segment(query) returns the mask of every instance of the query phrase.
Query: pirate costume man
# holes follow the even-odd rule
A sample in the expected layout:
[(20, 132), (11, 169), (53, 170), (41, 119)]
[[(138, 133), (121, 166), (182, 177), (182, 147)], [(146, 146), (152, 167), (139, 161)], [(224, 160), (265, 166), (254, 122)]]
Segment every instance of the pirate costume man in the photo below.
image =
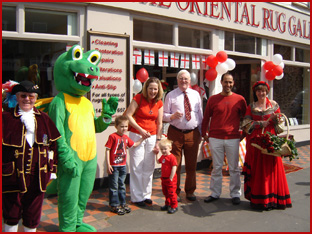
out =
[(47, 184), (49, 181), (51, 173), (56, 171), (57, 153), (56, 140), (61, 137), (55, 125), (48, 115), (35, 108), (34, 104), (40, 91), (38, 86), (29, 81), (22, 81), (12, 89), (12, 94), (16, 94), (18, 102), (16, 107), (2, 113), (2, 196), (3, 216), (6, 232), (17, 232), (19, 220), (22, 219), (22, 223), (26, 232), (35, 232), (40, 221), (43, 199)]

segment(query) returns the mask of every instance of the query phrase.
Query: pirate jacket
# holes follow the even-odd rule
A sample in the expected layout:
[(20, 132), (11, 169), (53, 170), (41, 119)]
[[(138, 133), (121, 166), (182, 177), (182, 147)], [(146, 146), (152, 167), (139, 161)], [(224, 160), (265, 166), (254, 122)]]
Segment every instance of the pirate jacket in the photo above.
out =
[(33, 147), (30, 147), (26, 140), (26, 128), (20, 119), (21, 115), (18, 112), (18, 105), (14, 109), (10, 109), (7, 113), (5, 110), (2, 114), (2, 193), (17, 192), (26, 193), (29, 182), (28, 175), (38, 177), (38, 185), (41, 192), (45, 192), (47, 183), (49, 182), (51, 172), (56, 172), (57, 158), (57, 151), (56, 140), (61, 137), (55, 125), (48, 115), (38, 110), (34, 106), (35, 120), (35, 141)]

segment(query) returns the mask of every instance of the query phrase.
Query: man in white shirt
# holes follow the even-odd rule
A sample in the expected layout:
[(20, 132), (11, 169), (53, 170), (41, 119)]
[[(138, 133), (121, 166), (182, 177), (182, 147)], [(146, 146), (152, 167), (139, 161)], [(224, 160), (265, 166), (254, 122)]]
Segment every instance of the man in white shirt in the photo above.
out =
[(172, 150), (172, 154), (176, 156), (178, 165), (177, 174), (178, 178), (177, 185), (178, 202), (181, 200), (179, 195), (181, 190), (180, 187), (180, 179), (182, 152), (183, 149), (185, 160), (185, 166), (186, 176), (184, 189), (186, 194), (186, 198), (191, 201), (195, 201), (197, 197), (193, 194), (196, 189), (196, 171), (198, 150), (201, 139), (201, 125), (203, 117), (202, 105), (200, 96), (198, 92), (190, 88), (190, 73), (186, 70), (181, 70), (177, 75), (178, 88), (175, 89), (167, 94), (164, 105), (164, 112), (163, 121), (170, 123), (167, 135), (169, 139), (173, 141)]

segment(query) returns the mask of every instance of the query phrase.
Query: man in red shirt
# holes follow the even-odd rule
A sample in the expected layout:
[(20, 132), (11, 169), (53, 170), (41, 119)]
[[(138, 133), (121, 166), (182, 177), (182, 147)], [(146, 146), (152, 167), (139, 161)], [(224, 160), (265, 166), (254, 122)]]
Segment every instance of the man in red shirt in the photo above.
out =
[(240, 203), (241, 190), (240, 171), (238, 161), (239, 163), (239, 150), (240, 134), (239, 132), (240, 122), (246, 111), (247, 105), (245, 99), (240, 95), (233, 93), (232, 89), (234, 85), (234, 81), (233, 76), (229, 73), (225, 73), (221, 78), (222, 92), (209, 98), (206, 107), (202, 124), (202, 135), (207, 142), (210, 142), (210, 148), (212, 155), (213, 169), (211, 175), (210, 189), (212, 193), (203, 201), (210, 202), (219, 199), (222, 189), (222, 169), (224, 158), (224, 153), (225, 153), (228, 161), (230, 177), (230, 195), (232, 199), (232, 203), (236, 205)]

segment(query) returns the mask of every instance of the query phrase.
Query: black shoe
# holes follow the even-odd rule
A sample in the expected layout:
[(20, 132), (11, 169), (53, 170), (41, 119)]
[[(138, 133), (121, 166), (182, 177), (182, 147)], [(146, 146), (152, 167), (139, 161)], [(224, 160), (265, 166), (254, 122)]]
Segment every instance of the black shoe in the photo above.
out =
[(181, 198), (178, 194), (177, 196), (177, 201), (180, 202), (181, 202)]
[(233, 197), (232, 200), (232, 204), (235, 205), (239, 205), (240, 203), (240, 198), (238, 197)]
[(161, 207), (160, 206), (161, 211), (167, 211), (169, 208), (169, 206), (165, 205)]
[(140, 207), (144, 207), (145, 206), (145, 202), (143, 201), (139, 202), (133, 202), (134, 204)]
[(196, 196), (193, 194), (187, 194), (186, 197), (189, 201), (196, 201)]
[(167, 213), (172, 214), (173, 214), (178, 211), (178, 208), (170, 208)]
[(208, 196), (205, 200), (204, 198), (204, 202), (209, 203), (219, 199), (220, 198), (211, 197), (213, 196)]
[(147, 204), (152, 204), (153, 203), (151, 199), (146, 199), (143, 201)]

